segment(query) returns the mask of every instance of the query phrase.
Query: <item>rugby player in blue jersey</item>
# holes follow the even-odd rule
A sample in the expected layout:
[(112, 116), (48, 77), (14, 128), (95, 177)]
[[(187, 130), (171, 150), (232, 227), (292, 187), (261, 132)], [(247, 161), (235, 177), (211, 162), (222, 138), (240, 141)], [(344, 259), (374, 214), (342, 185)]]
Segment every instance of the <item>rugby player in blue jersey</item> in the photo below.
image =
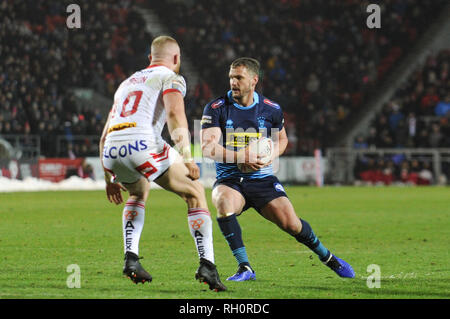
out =
[[(216, 181), (213, 187), (212, 200), (217, 210), (217, 222), (238, 264), (237, 272), (226, 280), (238, 281), (255, 280), (256, 275), (250, 264), (243, 241), (241, 228), (237, 219), (238, 215), (252, 207), (261, 215), (316, 253), (321, 261), (341, 277), (353, 278), (356, 274), (348, 263), (334, 255), (322, 244), (306, 221), (298, 217), (280, 182), (273, 174), (272, 161), (284, 153), (288, 140), (283, 124), (283, 112), (278, 104), (254, 91), (259, 80), (260, 66), (258, 61), (252, 58), (242, 57), (232, 62), (229, 73), (230, 89), (225, 95), (208, 103), (204, 109), (201, 124), (202, 151), (204, 156), (214, 159), (216, 163)], [(271, 161), (265, 164), (247, 145), (253, 140), (263, 136), (270, 137), (274, 142), (274, 150)], [(243, 163), (239, 170), (237, 163)]]

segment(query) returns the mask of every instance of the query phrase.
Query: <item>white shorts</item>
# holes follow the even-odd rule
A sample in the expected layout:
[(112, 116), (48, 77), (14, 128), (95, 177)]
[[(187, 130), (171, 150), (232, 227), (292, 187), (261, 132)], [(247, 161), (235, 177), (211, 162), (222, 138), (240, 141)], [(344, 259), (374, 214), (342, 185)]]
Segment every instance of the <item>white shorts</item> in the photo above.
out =
[(103, 152), (103, 167), (112, 174), (114, 178), (114, 182), (133, 183), (144, 177), (150, 182), (161, 176), (174, 162), (183, 160), (177, 151), (164, 141), (157, 143), (143, 139), (136, 138), (122, 141), (106, 141)]

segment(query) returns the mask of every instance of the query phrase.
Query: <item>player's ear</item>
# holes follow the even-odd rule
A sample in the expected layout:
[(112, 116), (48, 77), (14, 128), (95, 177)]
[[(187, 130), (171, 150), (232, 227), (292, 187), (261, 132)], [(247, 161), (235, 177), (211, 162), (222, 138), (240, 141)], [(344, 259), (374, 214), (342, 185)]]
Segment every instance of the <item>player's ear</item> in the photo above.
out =
[(173, 61), (174, 65), (178, 65), (179, 59), (180, 58), (178, 54), (175, 54), (173, 58)]
[(152, 60), (152, 55), (150, 54), (149, 53), (148, 57), (150, 64)]
[(254, 75), (253, 80), (254, 87), (256, 87), (257, 84), (259, 80), (259, 76), (258, 75)]

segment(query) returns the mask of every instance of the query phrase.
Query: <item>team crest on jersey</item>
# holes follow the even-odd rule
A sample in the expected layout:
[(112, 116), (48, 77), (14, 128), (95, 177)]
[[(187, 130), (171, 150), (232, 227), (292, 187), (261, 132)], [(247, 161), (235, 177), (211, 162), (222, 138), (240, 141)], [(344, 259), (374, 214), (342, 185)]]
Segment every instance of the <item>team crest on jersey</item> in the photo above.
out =
[(214, 109), (215, 109), (221, 106), (224, 102), (224, 100), (222, 99), (220, 99), (211, 104), (211, 108)]
[(265, 117), (258, 117), (257, 119), (258, 123), (258, 127), (261, 129), (266, 127), (265, 124)]
[(226, 128), (234, 128), (233, 125), (233, 121), (230, 119), (229, 118), (226, 122)]
[(278, 104), (266, 98), (265, 100), (264, 98), (264, 103), (268, 105), (276, 108), (278, 109), (281, 107)]

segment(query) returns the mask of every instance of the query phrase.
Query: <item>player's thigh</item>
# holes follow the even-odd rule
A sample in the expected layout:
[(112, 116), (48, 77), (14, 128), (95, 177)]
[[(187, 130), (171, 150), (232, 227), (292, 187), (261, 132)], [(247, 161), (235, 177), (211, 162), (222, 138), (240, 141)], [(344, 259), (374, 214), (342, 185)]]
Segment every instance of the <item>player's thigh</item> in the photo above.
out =
[(173, 192), (181, 196), (184, 200), (188, 201), (189, 207), (193, 206), (207, 208), (207, 204), (203, 185), (197, 180), (195, 181), (188, 177), (189, 171), (188, 169), (181, 160), (180, 160), (173, 163), (167, 170), (167, 171), (154, 181), (156, 183), (166, 190)]
[(274, 199), (268, 203), (261, 209), (260, 214), (264, 217), (278, 226), (283, 230), (292, 235), (298, 234), (301, 229), (301, 224), (300, 220), (296, 214), (293, 205), (287, 197), (283, 196)]
[(213, 189), (212, 194), (212, 201), (217, 210), (218, 217), (225, 217), (231, 213), (240, 214), (245, 206), (245, 200), (242, 194), (236, 190), (228, 186), (220, 184)]
[(148, 197), (148, 195), (150, 188), (150, 184), (147, 180), (146, 178), (142, 177), (136, 182), (132, 183), (122, 183), (122, 184), (127, 190), (130, 196), (132, 196), (139, 200), (146, 201)]
[(139, 200), (146, 201), (148, 197), (148, 193), (150, 188), (150, 183), (139, 172), (125, 164), (119, 159), (105, 159), (103, 160), (105, 168), (114, 176), (114, 181), (119, 182), (126, 188), (128, 192), (130, 197), (134, 197), (134, 199)]

